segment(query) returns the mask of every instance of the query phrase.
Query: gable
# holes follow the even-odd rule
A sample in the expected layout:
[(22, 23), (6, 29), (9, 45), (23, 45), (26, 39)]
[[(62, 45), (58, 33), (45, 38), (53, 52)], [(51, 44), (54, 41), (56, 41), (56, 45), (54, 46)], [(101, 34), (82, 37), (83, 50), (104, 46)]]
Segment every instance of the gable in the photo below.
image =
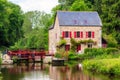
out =
[(59, 25), (62, 26), (102, 26), (102, 23), (100, 18), (97, 12), (74, 12), (70, 11), (72, 12), (64, 11), (58, 11), (57, 14), (59, 22)]

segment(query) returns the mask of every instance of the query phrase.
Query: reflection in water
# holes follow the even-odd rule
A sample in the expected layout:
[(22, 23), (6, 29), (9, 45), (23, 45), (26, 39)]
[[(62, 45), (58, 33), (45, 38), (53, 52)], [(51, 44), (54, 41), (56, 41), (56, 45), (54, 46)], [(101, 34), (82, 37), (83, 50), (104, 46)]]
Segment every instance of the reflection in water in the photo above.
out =
[[(1, 72), (0, 76), (2, 76), (2, 79), (0, 80), (115, 80), (104, 76), (105, 77), (101, 76), (103, 77), (96, 77), (92, 75), (85, 73), (83, 71), (80, 65), (76, 65), (71, 67), (65, 66), (53, 66), (46, 64), (34, 63), (36, 64), (31, 63), (27, 65), (23, 64), (19, 65), (2, 65), (1, 68)], [(116, 78), (116, 80), (120, 80), (118, 79)]]
[(51, 73), (49, 74), (51, 74), (50, 77), (55, 80), (98, 80), (98, 79), (94, 77), (90, 77), (89, 75), (85, 75), (83, 72), (81, 66), (80, 68), (79, 65), (75, 66), (71, 68), (67, 66), (59, 67), (52, 67), (51, 65), (50, 70)]

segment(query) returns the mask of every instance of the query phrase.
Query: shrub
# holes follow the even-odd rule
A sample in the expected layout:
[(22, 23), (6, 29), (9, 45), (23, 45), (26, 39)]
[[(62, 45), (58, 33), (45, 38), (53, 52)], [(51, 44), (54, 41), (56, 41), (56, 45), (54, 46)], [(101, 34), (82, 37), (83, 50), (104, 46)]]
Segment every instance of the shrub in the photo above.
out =
[(119, 50), (116, 48), (106, 48), (106, 53), (108, 54), (113, 53), (117, 53)]
[(17, 63), (18, 57), (17, 56), (13, 56), (12, 59), (14, 63)]
[(57, 58), (62, 58), (62, 54), (60, 53), (56, 53), (55, 56)]
[(86, 48), (83, 55), (87, 57), (85, 58), (94, 58), (99, 55), (105, 54), (105, 50), (101, 48)]
[(75, 53), (71, 51), (69, 51), (68, 55), (68, 59), (71, 60), (73, 60), (78, 59), (78, 55)]
[[(88, 58), (96, 58), (98, 55), (100, 59), (100, 56), (101, 56), (105, 58), (104, 56), (106, 56), (107, 57), (108, 54), (112, 55), (113, 57), (115, 57), (115, 55), (117, 55), (117, 54), (114, 53), (119, 53), (119, 50), (117, 48), (87, 48), (85, 49), (84, 54), (80, 55), (80, 57), (82, 58), (82, 57), (85, 57), (85, 60), (86, 58), (88, 59)], [(83, 56), (81, 57), (81, 56)], [(119, 55), (119, 54), (118, 55)]]
[(83, 68), (88, 69), (86, 70), (94, 71), (100, 73), (109, 74), (120, 75), (120, 59), (102, 59), (100, 60), (88, 60), (90, 61), (87, 60), (83, 62)]

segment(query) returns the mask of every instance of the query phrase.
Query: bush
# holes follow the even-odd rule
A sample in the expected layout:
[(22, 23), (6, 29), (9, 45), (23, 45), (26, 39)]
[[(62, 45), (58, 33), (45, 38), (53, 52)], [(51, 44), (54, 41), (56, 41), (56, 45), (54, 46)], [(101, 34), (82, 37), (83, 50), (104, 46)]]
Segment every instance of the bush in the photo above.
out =
[(12, 59), (14, 63), (17, 63), (18, 57), (19, 56), (13, 56)]
[(108, 54), (113, 53), (117, 53), (119, 50), (116, 48), (106, 48), (106, 53)]
[(78, 59), (78, 55), (74, 52), (70, 51), (69, 50), (68, 57), (69, 60), (73, 60)]
[(115, 53), (118, 53), (120, 51), (116, 48), (86, 48), (84, 52), (84, 54), (80, 55), (80, 58), (84, 57), (84, 59), (88, 58), (86, 59), (92, 58), (96, 58), (98, 55), (99, 57), (103, 55), (104, 56), (105, 55), (106, 57), (109, 53), (110, 55), (114, 54), (113, 56), (118, 54)]
[(60, 53), (56, 53), (55, 56), (57, 58), (62, 58), (62, 54)]
[(91, 71), (95, 71), (95, 72), (109, 74), (120, 75), (120, 59), (102, 59), (100, 60), (88, 60), (90, 61), (87, 60), (83, 62), (83, 68), (84, 68)]
[(101, 48), (86, 48), (83, 55), (87, 58), (95, 58), (95, 57), (100, 55), (105, 54), (105, 50)]

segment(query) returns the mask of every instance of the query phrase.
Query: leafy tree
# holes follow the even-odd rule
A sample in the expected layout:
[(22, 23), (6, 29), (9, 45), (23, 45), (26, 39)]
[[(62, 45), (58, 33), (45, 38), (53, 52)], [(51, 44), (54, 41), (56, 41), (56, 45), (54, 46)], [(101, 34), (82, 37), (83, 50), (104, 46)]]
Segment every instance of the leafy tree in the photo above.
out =
[(33, 11), (25, 13), (25, 15), (23, 27), (24, 33), (24, 38), (21, 39), (17, 42), (16, 43), (14, 46), (11, 46), (12, 49), (25, 49), (34, 48), (38, 49), (41, 48), (45, 48), (47, 51), (48, 47), (48, 29), (51, 24), (51, 15), (49, 14), (43, 13), (45, 12), (36, 11)]
[(90, 10), (88, 6), (87, 5), (84, 0), (76, 0), (72, 5), (70, 9), (70, 10), (75, 11), (83, 11)]
[(0, 47), (2, 46), (9, 47), (9, 46), (14, 44), (14, 42), (15, 42), (23, 36), (22, 29), (21, 30), (23, 21), (23, 15), (21, 10), (19, 6), (7, 1), (8, 0), (0, 0)]

